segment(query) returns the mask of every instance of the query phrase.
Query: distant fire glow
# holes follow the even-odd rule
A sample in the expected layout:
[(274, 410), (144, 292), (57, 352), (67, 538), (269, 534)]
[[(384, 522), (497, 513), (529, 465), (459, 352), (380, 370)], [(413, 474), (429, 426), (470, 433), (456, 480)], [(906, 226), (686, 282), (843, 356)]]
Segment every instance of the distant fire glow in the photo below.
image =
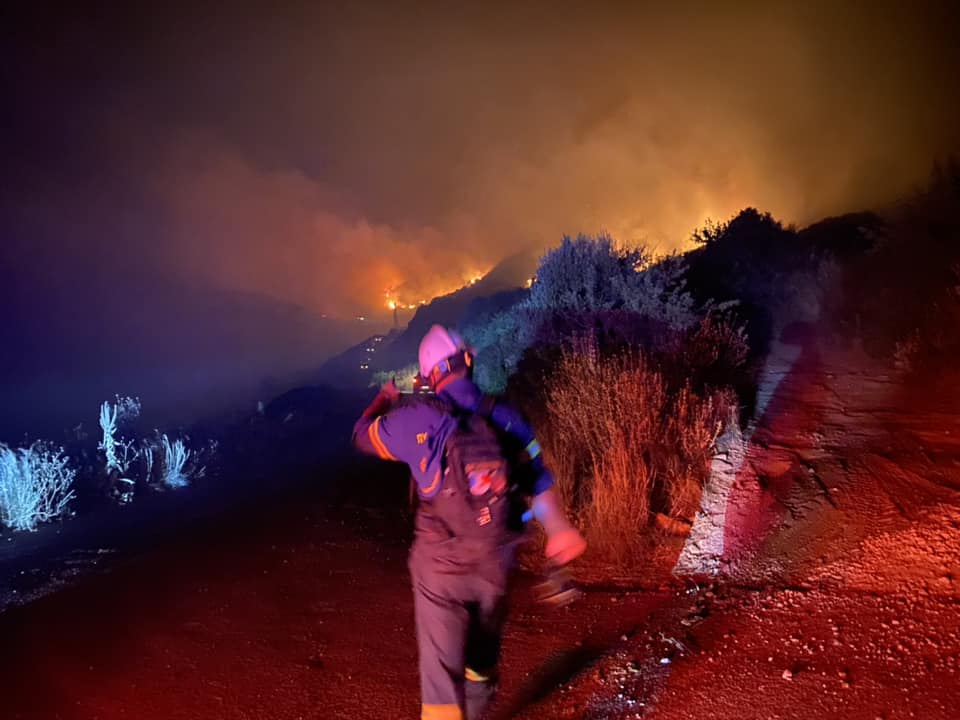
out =
[[(399, 283), (394, 286), (384, 290), (383, 297), (386, 308), (391, 312), (395, 313), (402, 310), (414, 311), (421, 306), (428, 304), (431, 300), (422, 296), (416, 297), (410, 297), (411, 293), (403, 292), (404, 283)], [(461, 279), (459, 283), (452, 284), (448, 283), (441, 283), (428, 291), (430, 298), (440, 297), (451, 293), (463, 288), (476, 285), (489, 272), (491, 268), (483, 271), (473, 270), (461, 275)]]

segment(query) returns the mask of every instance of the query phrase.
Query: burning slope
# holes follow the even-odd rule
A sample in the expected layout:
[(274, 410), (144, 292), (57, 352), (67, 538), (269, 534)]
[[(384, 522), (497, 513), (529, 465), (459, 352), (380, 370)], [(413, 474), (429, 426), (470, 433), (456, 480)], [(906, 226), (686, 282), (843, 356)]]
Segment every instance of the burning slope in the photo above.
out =
[[(536, 268), (536, 259), (532, 253), (520, 252), (504, 259), (480, 279), (473, 278), (453, 292), (417, 306), (405, 327), (398, 326), (386, 337), (379, 336), (367, 339), (327, 362), (318, 373), (317, 382), (367, 385), (373, 373), (379, 370), (396, 370), (410, 366), (416, 362), (419, 341), (432, 324), (437, 323), (453, 327), (478, 314), (490, 312), (514, 303), (524, 291), (523, 287)], [(400, 318), (401, 306), (388, 295), (387, 304), (396, 303), (395, 317)], [(369, 353), (367, 348), (374, 348), (375, 352)]]

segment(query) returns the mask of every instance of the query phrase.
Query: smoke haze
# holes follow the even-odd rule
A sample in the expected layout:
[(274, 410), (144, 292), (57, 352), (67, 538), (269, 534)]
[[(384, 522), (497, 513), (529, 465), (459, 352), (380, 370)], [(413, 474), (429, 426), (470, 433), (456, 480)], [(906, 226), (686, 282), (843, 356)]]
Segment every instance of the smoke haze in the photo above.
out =
[[(766, 4), (729, 9), (682, 4), (671, 10), (563, 10), (552, 4), (474, 13), (404, 3), (356, 9), (208, 12), (175, 8), (145, 17), (37, 19), (20, 40), (19, 110), (28, 147), (41, 141), (31, 117), (55, 112), (62, 120), (45, 122), (82, 168), (84, 188), (57, 177), (68, 202), (89, 193), (133, 193), (146, 222), (165, 225), (162, 233), (137, 231), (102, 239), (96, 253), (139, 257), (196, 280), (261, 291), (324, 312), (349, 315), (381, 308), (383, 290), (408, 284), (410, 295), (438, 293), (522, 246), (546, 247), (566, 233), (607, 229), (621, 240), (677, 248), (706, 217), (721, 219), (751, 204), (793, 223), (884, 201), (924, 179), (934, 159), (957, 148), (955, 11), (934, 6), (776, 9)], [(85, 210), (92, 228), (111, 228), (130, 205), (121, 200)], [(51, 198), (49, 172), (25, 192), (33, 204)]]
[(74, 297), (98, 283), (116, 300), (136, 296), (137, 276), (158, 275), (187, 285), (253, 293), (329, 316), (376, 315), (386, 320), (385, 291), (410, 304), (446, 291), (519, 249), (549, 247), (565, 233), (608, 231), (624, 243), (646, 242), (662, 250), (678, 249), (706, 218), (723, 219), (749, 204), (797, 224), (887, 201), (925, 179), (934, 160), (959, 148), (957, 10), (947, 4), (807, 4), (789, 9), (763, 4), (689, 4), (643, 10), (541, 3), (481, 7), (470, 13), (441, 4), (388, 3), (323, 9), (318, 2), (243, 9), (176, 7), (97, 14), (34, 9), (6, 24), (7, 97), (12, 98), (1, 208), (4, 267), (35, 295)]

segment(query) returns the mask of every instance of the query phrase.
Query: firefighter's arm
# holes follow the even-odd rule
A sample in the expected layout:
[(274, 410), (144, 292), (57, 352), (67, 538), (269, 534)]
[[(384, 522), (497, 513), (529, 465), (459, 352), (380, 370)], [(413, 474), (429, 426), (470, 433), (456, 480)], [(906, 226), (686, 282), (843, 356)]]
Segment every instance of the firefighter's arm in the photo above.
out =
[(555, 488), (551, 487), (533, 497), (531, 509), (534, 518), (541, 524), (547, 537), (546, 558), (557, 565), (562, 566), (582, 555), (586, 548), (586, 542), (578, 530), (568, 521)]
[(551, 562), (562, 566), (579, 557), (586, 550), (586, 542), (580, 533), (567, 519), (554, 484), (552, 475), (543, 460), (540, 446), (530, 426), (521, 413), (506, 403), (495, 402), (490, 414), (493, 423), (514, 437), (524, 448), (519, 461), (528, 467), (533, 477), (532, 487), (526, 489), (533, 497), (530, 513), (541, 524), (547, 536), (546, 556)]
[(362, 452), (379, 457), (383, 459), (396, 460), (395, 456), (388, 448), (384, 441), (381, 427), (382, 419), (394, 406), (399, 397), (399, 392), (392, 380), (383, 386), (378, 394), (363, 412), (354, 426), (352, 441), (355, 447)]
[(540, 446), (535, 437), (532, 429), (522, 414), (506, 403), (496, 402), (492, 409), (490, 416), (491, 421), (503, 431), (511, 435), (522, 450), (517, 461), (525, 467), (524, 476), (532, 477), (532, 483), (523, 490), (531, 495), (537, 495), (553, 487), (554, 483), (553, 477), (543, 460)]

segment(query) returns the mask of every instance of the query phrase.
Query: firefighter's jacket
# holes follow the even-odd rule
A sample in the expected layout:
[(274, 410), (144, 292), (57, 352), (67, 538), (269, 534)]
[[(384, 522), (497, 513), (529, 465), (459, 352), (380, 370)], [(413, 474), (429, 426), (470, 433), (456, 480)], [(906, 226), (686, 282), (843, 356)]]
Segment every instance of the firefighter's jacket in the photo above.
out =
[[(363, 417), (354, 425), (353, 444), (363, 452), (388, 460), (403, 462), (409, 466), (421, 497), (430, 498), (439, 491), (441, 484), (444, 446), (455, 425), (453, 417), (435, 404), (425, 402), (397, 406), (377, 417)], [(540, 448), (529, 425), (520, 413), (504, 401), (497, 400), (489, 414), (490, 422), (522, 449), (529, 477), (527, 491), (532, 495), (538, 495), (551, 487), (554, 481), (541, 456)], [(475, 383), (466, 378), (454, 378), (439, 393), (441, 399), (469, 412), (477, 412), (485, 396)]]

